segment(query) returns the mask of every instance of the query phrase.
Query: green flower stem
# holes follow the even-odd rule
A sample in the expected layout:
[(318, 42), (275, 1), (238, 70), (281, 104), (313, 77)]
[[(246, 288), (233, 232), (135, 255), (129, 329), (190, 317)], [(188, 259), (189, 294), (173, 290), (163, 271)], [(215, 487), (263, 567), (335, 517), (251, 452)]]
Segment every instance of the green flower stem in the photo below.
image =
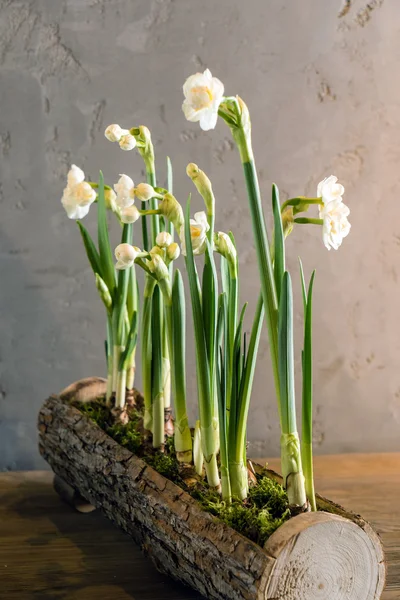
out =
[(126, 386), (127, 390), (131, 390), (134, 388), (134, 384), (136, 371), (136, 348), (135, 348), (132, 353), (129, 362), (128, 370), (127, 371), (127, 375)]
[(279, 370), (281, 390), (280, 398), (281, 402), (281, 463), (283, 480), (290, 504), (302, 507), (307, 503), (301, 457), (299, 436), (297, 432), (294, 377), (293, 336), (293, 304), (291, 280), (287, 270), (283, 277), (281, 296), (279, 306)]
[(278, 361), (278, 310), (277, 297), (273, 271), (269, 248), (269, 244), (262, 206), (257, 174), (251, 144), (250, 133), (242, 127), (236, 127), (231, 129), (239, 151), (243, 166), (247, 189), (259, 269), (262, 293), (265, 309), (267, 326), (270, 344), (271, 359), (276, 392), (278, 400), (278, 405), (280, 408), (280, 391)]
[(112, 320), (112, 316), (108, 310), (107, 317), (107, 382), (106, 399), (106, 403), (109, 405), (111, 401), (113, 390), (113, 335)]
[(301, 217), (297, 218), (294, 218), (294, 222), (300, 224), (308, 224), (323, 225), (324, 222), (323, 219)]
[(295, 198), (289, 199), (282, 204), (281, 206), (281, 210), (282, 214), (283, 212), (288, 206), (292, 206), (295, 207), (303, 204), (307, 205), (311, 204), (315, 205), (316, 204), (322, 204), (323, 202), (321, 197), (317, 198), (310, 198), (302, 196), (300, 196)]
[(230, 269), (230, 275), (229, 290), (227, 315), (228, 319), (228, 353), (227, 376), (227, 397), (226, 406), (228, 413), (231, 405), (232, 388), (233, 378), (232, 376), (234, 367), (233, 360), (234, 339), (235, 339), (237, 324), (238, 296), (238, 280), (236, 270), (233, 274), (232, 269)]
[(163, 279), (158, 282), (163, 295), (166, 319), (167, 338), (169, 342), (169, 352), (172, 364), (172, 384), (176, 417), (175, 421), (174, 442), (178, 461), (188, 463), (192, 462), (192, 441), (187, 412), (186, 397), (185, 339), (185, 301), (183, 283), (179, 270), (175, 274), (173, 289), (171, 287), (169, 278)]
[(192, 459), (192, 439), (187, 412), (186, 393), (186, 369), (185, 326), (186, 316), (185, 299), (183, 282), (179, 269), (175, 273), (172, 291), (172, 305), (171, 309), (172, 331), (170, 338), (172, 340), (171, 349), (171, 357), (173, 368), (173, 387), (175, 411), (175, 433), (174, 431), (175, 447), (178, 461), (191, 463)]
[(153, 433), (152, 395), (152, 382), (151, 378), (152, 368), (152, 301), (154, 289), (156, 285), (156, 280), (149, 275), (146, 275), (143, 299), (143, 309), (141, 323), (141, 351), (142, 373), (142, 380), (145, 410), (144, 415), (144, 429)]
[(313, 376), (312, 361), (312, 299), (315, 271), (313, 271), (310, 281), (309, 288), (307, 293), (302, 265), (300, 260), (300, 269), (303, 295), (304, 317), (304, 341), (302, 355), (302, 373), (303, 377), (302, 394), (302, 422), (301, 455), (305, 480), (306, 494), (311, 506), (311, 511), (317, 511), (314, 486), (313, 467), (313, 426), (312, 407), (313, 403), (312, 392), (312, 380)]
[(214, 399), (211, 395), (210, 375), (207, 346), (203, 319), (201, 297), (193, 254), (190, 229), (190, 197), (186, 206), (185, 230), (186, 254), (185, 258), (191, 296), (196, 350), (196, 358), (198, 389), (200, 421), (201, 429), (201, 442), (208, 482), (210, 487), (220, 490), (220, 482), (217, 463), (214, 411)]
[(164, 410), (164, 379), (162, 349), (162, 312), (163, 308), (160, 296), (160, 289), (156, 286), (153, 293), (152, 304), (152, 377), (151, 381), (152, 393), (153, 437), (153, 447), (163, 450), (165, 441)]
[(127, 373), (126, 369), (118, 370), (117, 379), (116, 400), (115, 404), (116, 408), (124, 408), (125, 404), (126, 388)]
[(243, 380), (243, 387), (241, 395), (241, 400), (236, 435), (235, 459), (237, 463), (243, 460), (246, 465), (246, 460), (243, 459), (246, 457), (246, 431), (252, 388), (254, 377), (255, 367), (261, 333), (262, 325), (265, 313), (262, 295), (260, 295), (257, 304), (252, 327), (249, 345), (247, 353), (245, 372)]

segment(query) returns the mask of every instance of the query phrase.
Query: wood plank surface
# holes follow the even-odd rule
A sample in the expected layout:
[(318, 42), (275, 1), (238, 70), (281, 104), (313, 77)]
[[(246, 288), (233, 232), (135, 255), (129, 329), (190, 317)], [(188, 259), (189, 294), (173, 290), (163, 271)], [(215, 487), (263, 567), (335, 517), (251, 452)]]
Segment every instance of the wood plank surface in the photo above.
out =
[[(88, 600), (202, 600), (198, 594), (158, 573), (150, 562), (128, 536), (115, 527), (97, 511), (84, 515), (77, 513), (61, 502), (52, 487), (52, 473), (44, 472), (0, 473), (0, 600), (53, 600)], [(362, 515), (369, 520), (382, 537), (388, 563), (388, 576), (386, 589), (381, 600), (400, 600), (400, 454), (346, 455), (317, 457), (315, 461), (316, 488), (320, 493)], [(271, 459), (267, 464), (279, 472), (279, 460)], [(266, 460), (256, 459), (262, 465)]]

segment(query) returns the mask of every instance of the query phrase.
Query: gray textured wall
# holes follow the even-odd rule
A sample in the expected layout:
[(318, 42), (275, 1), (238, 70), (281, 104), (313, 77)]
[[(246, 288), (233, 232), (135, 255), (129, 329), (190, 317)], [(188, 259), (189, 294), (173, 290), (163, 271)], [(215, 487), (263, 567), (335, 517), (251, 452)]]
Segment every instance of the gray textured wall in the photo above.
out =
[[(68, 220), (59, 202), (69, 164), (75, 162), (94, 178), (100, 167), (111, 184), (122, 171), (140, 181), (142, 164), (136, 153), (124, 153), (104, 139), (103, 130), (110, 121), (126, 126), (145, 124), (152, 130), (161, 174), (167, 153), (174, 163), (177, 196), (184, 202), (191, 185), (184, 172), (189, 160), (198, 163), (213, 179), (218, 205), (217, 227), (237, 233), (242, 269), (242, 300), (249, 299), (251, 313), (258, 293), (257, 270), (240, 164), (224, 123), (208, 134), (183, 119), (181, 86), (186, 76), (207, 66), (225, 83), (227, 93), (239, 93), (249, 104), (254, 125), (254, 144), (265, 202), (268, 207), (272, 179), (278, 183), (283, 197), (301, 193), (314, 195), (317, 181), (334, 172), (346, 186), (345, 200), (351, 207), (352, 233), (338, 252), (326, 252), (317, 231), (298, 228), (288, 241), (289, 266), (295, 271), (299, 253), (308, 272), (317, 267), (315, 298), (315, 440), (318, 453), (387, 450), (399, 450), (400, 408), (400, 327), (398, 323), (400, 247), (399, 208), (400, 182), (400, 86), (398, 80), (400, 56), (400, 2), (355, 0), (350, 11), (340, 19), (338, 1), (206, 0), (68, 0), (0, 1), (0, 282), (0, 468), (11, 469), (43, 466), (36, 449), (36, 415), (43, 398), (82, 376), (104, 373), (103, 348), (103, 314), (75, 224)], [(265, 334), (261, 346), (249, 427), (252, 454), (277, 454), (279, 437)], [(195, 390), (194, 361), (190, 353), (190, 388)], [(297, 338), (300, 342), (301, 321), (299, 308), (296, 315)]]

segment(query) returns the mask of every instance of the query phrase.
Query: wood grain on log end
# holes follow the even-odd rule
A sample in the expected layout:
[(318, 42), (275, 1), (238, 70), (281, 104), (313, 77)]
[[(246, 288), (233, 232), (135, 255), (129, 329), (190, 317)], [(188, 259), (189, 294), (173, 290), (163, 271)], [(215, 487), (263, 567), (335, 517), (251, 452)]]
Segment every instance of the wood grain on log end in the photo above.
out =
[(64, 389), (62, 391), (59, 396), (63, 401), (68, 402), (72, 400), (83, 403), (90, 402), (106, 394), (107, 380), (99, 377), (88, 377), (72, 384)]
[(379, 600), (385, 583), (385, 566), (382, 548), (378, 539), (370, 536), (357, 524), (340, 516), (321, 512), (298, 515), (280, 527), (267, 541), (264, 548), (276, 561), (266, 586), (265, 599), (282, 600), (320, 600), (324, 599), (335, 600)]

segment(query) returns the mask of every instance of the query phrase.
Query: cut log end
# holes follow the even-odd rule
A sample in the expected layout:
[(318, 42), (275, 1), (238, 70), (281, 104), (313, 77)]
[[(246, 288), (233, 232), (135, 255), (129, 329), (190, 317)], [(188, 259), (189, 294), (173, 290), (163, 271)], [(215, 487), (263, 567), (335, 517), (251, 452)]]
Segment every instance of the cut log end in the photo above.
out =
[(367, 532), (355, 523), (336, 515), (322, 513), (302, 514), (287, 522), (270, 537), (265, 546), (265, 550), (276, 559), (273, 569), (266, 582), (264, 594), (259, 598), (278, 600), (345, 600), (378, 600), (381, 596), (385, 579), (385, 568), (382, 548), (378, 538), (371, 530)]

